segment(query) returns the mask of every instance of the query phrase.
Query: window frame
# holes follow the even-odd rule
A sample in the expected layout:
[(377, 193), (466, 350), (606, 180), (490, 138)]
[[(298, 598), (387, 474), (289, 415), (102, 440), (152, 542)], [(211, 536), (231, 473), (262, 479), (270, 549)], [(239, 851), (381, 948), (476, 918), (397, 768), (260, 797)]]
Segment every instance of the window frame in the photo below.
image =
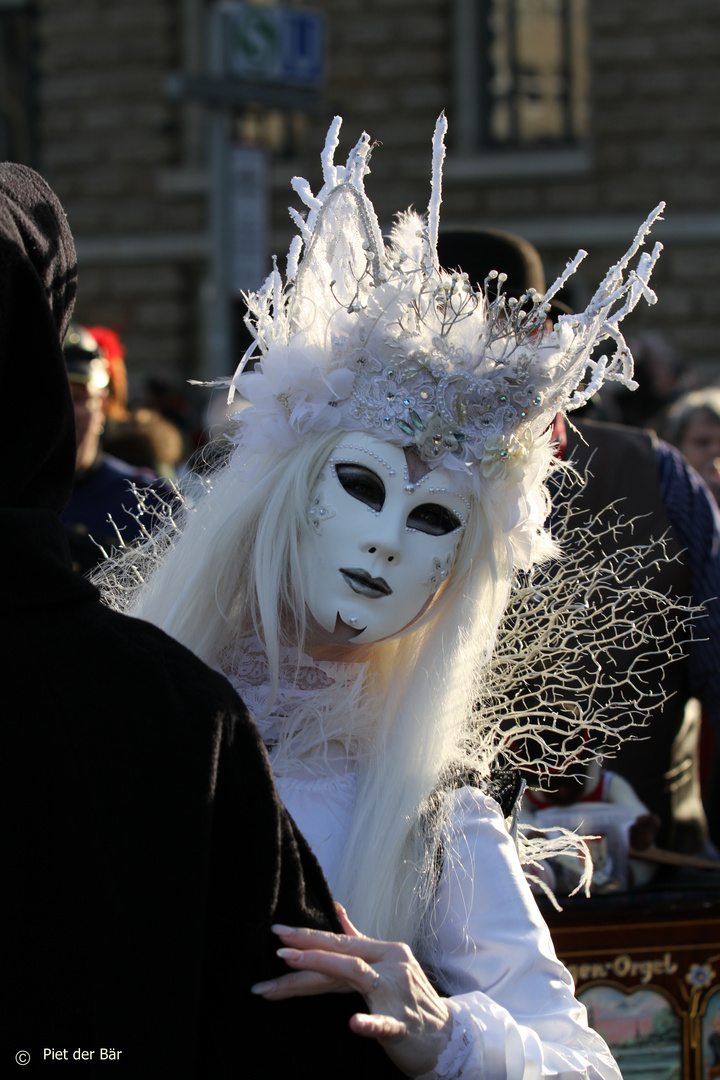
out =
[(452, 143), (448, 156), (446, 175), (448, 179), (461, 180), (508, 177), (580, 174), (588, 173), (593, 168), (593, 155), (588, 136), (533, 142), (491, 142), (486, 137), (487, 123), (483, 99), (488, 72), (486, 51), (480, 48), (482, 22), (485, 16), (484, 0), (454, 0), (452, 32), (453, 112)]

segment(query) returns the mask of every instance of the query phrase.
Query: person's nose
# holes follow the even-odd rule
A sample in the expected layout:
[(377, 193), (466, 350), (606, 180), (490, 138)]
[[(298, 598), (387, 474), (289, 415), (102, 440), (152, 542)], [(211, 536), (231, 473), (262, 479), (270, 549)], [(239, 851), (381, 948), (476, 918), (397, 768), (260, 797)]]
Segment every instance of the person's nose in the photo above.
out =
[(401, 561), (402, 553), (402, 542), (405, 530), (404, 521), (395, 520), (393, 516), (381, 513), (377, 517), (373, 527), (364, 534), (360, 539), (359, 547), (362, 552), (371, 555), (377, 563), (385, 566), (389, 564), (397, 565)]

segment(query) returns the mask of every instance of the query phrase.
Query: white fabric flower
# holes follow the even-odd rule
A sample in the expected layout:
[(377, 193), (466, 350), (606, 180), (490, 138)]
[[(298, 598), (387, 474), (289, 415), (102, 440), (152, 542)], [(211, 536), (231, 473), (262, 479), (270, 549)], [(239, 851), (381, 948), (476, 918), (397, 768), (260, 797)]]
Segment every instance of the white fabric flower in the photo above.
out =
[(533, 443), (532, 431), (526, 428), (516, 435), (495, 434), (486, 439), (481, 465), (482, 475), (488, 479), (508, 480), (518, 482), (522, 480), (524, 468), (528, 460)]
[[(315, 345), (305, 348), (289, 345), (273, 347), (255, 371), (242, 376), (241, 385), (243, 396), (250, 402), (251, 408), (244, 411), (241, 418), (244, 426), (250, 421), (255, 431), (254, 445), (258, 446), (257, 433), (261, 432), (264, 445), (295, 446), (308, 431), (332, 431), (340, 423), (340, 414), (336, 406), (348, 398), (352, 390), (354, 373), (345, 367), (328, 370), (326, 354)], [(238, 442), (243, 446), (244, 440), (241, 431)]]

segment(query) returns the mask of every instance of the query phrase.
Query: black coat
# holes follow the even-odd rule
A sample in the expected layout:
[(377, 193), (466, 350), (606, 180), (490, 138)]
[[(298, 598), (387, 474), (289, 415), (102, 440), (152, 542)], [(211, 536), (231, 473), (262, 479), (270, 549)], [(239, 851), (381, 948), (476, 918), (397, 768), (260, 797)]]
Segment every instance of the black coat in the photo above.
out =
[(9, 991), (3, 1060), (30, 1053), (23, 1077), (43, 1068), (73, 1069), (73, 1075), (169, 1078), (289, 1077), (307, 1072), (317, 1077), (397, 1075), (378, 1046), (351, 1034), (348, 1019), (364, 1003), (350, 995), (271, 1003), (250, 994), (250, 985), (288, 969), (274, 954), (279, 942), (268, 929), (273, 922), (339, 928), (323, 873), (276, 796), (264, 748), (241, 702), (225, 680), (158, 629), (103, 608), (95, 588), (73, 573), (59, 512), (71, 488), (74, 465), (72, 410), (59, 341), (72, 306), (74, 271), (72, 240), (57, 200), (36, 174), (16, 166), (0, 166), (0, 406), (6, 438), (5, 468), (0, 476), (0, 540), (5, 581), (0, 593), (6, 810), (8, 827), (4, 967)]

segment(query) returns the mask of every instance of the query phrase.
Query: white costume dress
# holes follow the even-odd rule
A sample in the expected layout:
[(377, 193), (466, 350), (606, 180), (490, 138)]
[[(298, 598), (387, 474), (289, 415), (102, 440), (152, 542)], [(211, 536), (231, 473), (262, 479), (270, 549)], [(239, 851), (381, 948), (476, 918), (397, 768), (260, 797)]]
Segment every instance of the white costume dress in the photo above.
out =
[[(587, 1026), (586, 1009), (575, 999), (572, 978), (556, 957), (547, 926), (538, 911), (498, 804), (475, 787), (461, 787), (452, 794), (453, 803), (442, 838), (443, 864), (431, 925), (437, 940), (436, 964), (455, 1020), (450, 1043), (428, 1080), (534, 1080), (546, 1077), (556, 1080), (622, 1080), (604, 1040)], [(341, 745), (333, 742), (274, 778), (281, 799), (315, 853), (332, 890), (336, 889), (338, 867), (347, 841), (357, 793), (357, 774)], [(302, 687), (281, 679), (277, 702), (281, 709), (292, 709), (292, 701), (316, 699), (322, 683), (341, 683), (347, 687), (349, 708), (361, 666), (318, 662), (302, 656)], [(267, 693), (262, 681), (266, 664), (257, 643), (248, 641), (235, 658), (235, 672), (229, 678), (255, 716), (262, 712)], [(259, 723), (262, 736), (272, 742), (274, 730), (272, 717)], [(296, 653), (283, 656), (294, 665)]]
[[(556, 958), (548, 931), (528, 887), (497, 802), (475, 788), (464, 787), (454, 793), (455, 804), (443, 842), (445, 857), (433, 919), (439, 945), (439, 967), (444, 977), (455, 1022), (452, 1040), (432, 1077), (462, 1076), (464, 1080), (526, 1080), (543, 1077), (619, 1080), (620, 1073), (601, 1037), (587, 1027), (585, 1008), (574, 999), (571, 976)], [(355, 798), (356, 774), (331, 757), (322, 776), (314, 771), (276, 779), (282, 800), (316, 854), (332, 889)]]

